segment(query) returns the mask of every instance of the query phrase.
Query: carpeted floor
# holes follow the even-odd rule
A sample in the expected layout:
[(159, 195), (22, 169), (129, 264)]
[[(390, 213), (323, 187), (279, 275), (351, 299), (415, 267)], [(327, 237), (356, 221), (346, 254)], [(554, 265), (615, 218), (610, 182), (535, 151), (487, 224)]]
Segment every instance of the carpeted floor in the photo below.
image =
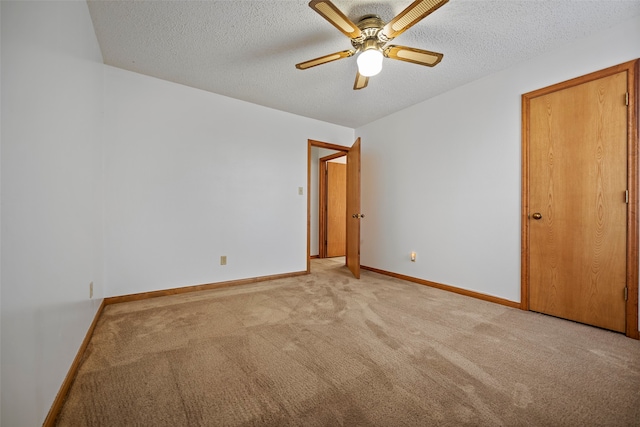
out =
[(421, 426), (500, 426), (640, 426), (640, 342), (606, 331), (530, 312), (526, 312), (363, 271), (361, 280), (355, 280), (344, 266), (331, 260), (314, 260), (311, 275), (249, 285), (107, 306), (98, 324), (85, 357), (57, 422), (61, 426), (332, 426), (336, 425)]

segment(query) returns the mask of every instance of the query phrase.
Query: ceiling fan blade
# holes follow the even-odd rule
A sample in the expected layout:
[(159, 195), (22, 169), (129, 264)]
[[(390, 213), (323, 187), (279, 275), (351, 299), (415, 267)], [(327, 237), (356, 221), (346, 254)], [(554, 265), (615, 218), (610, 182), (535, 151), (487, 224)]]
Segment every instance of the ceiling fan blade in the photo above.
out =
[(402, 46), (391, 45), (384, 49), (384, 55), (389, 58), (409, 62), (420, 65), (428, 66), (432, 67), (438, 64), (443, 59), (443, 54), (419, 49)]
[(358, 72), (357, 73), (356, 78), (355, 80), (353, 89), (355, 90), (359, 90), (365, 88), (368, 84), (369, 77), (363, 76)]
[(353, 38), (360, 37), (362, 31), (329, 0), (312, 0), (309, 4), (309, 6), (322, 16), (344, 34), (348, 37)]
[(327, 55), (307, 61), (295, 65), (297, 69), (304, 70), (315, 66), (320, 65), (337, 60), (352, 56), (356, 52), (353, 50), (347, 50), (338, 52)]
[(449, 1), (447, 0), (416, 0), (388, 23), (384, 27), (382, 31), (389, 39), (393, 39), (442, 6)]

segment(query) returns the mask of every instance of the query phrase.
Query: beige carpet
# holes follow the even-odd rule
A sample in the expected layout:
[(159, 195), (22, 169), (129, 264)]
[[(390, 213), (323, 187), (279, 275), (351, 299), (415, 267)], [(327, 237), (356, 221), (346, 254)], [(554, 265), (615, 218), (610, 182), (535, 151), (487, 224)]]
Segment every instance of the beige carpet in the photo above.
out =
[(289, 426), (377, 425), (382, 426), (477, 425), (588, 426), (640, 426), (640, 342), (610, 332), (530, 312), (526, 312), (390, 278), (364, 271), (360, 281), (353, 279), (346, 268), (330, 260), (316, 260), (309, 276), (107, 306), (98, 324), (84, 360), (57, 423), (62, 426)]

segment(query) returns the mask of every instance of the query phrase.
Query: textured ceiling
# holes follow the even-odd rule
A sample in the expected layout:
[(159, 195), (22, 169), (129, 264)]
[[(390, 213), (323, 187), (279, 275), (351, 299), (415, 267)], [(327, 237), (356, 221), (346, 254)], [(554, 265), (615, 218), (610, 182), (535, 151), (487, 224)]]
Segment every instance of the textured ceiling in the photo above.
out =
[[(382, 72), (369, 80), (368, 88), (358, 91), (352, 90), (356, 72), (355, 56), (302, 71), (295, 68), (295, 64), (327, 54), (351, 48), (350, 40), (308, 6), (306, 0), (220, 1), (117, 1), (89, 0), (88, 4), (104, 60), (106, 64), (261, 105), (328, 122), (355, 128), (402, 109), (595, 32), (603, 30), (640, 14), (640, 0), (452, 0), (397, 38), (392, 43), (444, 53), (444, 60), (434, 69), (385, 58)], [(410, 4), (412, 0), (360, 1), (332, 0), (354, 23), (365, 14), (378, 14), (386, 23)]]

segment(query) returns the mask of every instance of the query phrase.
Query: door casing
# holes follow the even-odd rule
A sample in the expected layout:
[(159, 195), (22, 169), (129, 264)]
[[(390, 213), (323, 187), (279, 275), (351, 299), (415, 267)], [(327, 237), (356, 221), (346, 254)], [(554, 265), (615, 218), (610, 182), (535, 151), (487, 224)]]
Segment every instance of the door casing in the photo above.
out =
[(522, 182), (521, 239), (521, 309), (529, 310), (530, 269), (529, 212), (530, 208), (529, 203), (530, 188), (529, 183), (529, 150), (530, 146), (529, 135), (529, 126), (530, 100), (536, 97), (544, 95), (622, 72), (627, 72), (628, 105), (627, 110), (627, 186), (629, 194), (629, 201), (627, 205), (627, 243), (626, 282), (628, 293), (626, 304), (626, 328), (625, 333), (628, 337), (639, 339), (638, 324), (638, 280), (639, 254), (638, 247), (639, 243), (638, 182), (638, 116), (638, 77), (640, 60), (635, 60), (563, 82), (522, 95)]

